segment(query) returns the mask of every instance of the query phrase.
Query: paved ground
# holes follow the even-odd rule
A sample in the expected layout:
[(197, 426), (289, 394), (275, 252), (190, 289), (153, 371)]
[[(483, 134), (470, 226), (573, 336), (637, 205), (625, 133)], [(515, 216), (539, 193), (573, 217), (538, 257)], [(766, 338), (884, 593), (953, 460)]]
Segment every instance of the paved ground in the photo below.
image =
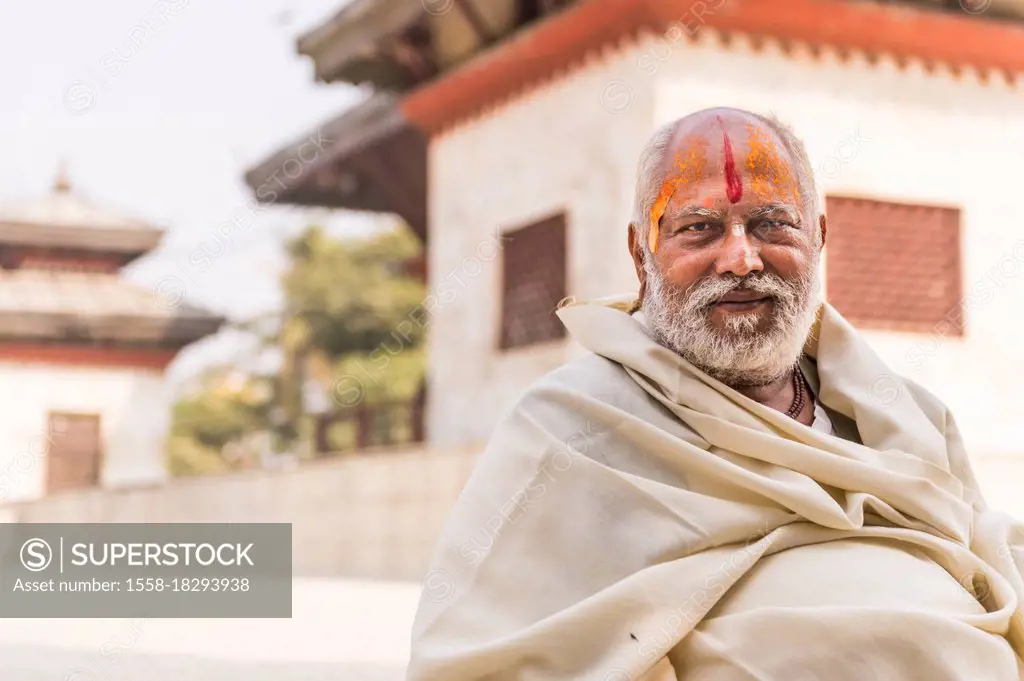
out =
[(0, 647), (5, 678), (14, 681), (217, 681), (235, 680), (258, 681), (403, 681), (402, 667), (392, 667), (343, 663), (254, 663), (234, 662), (183, 655), (137, 655), (125, 658), (114, 664), (57, 649), (32, 646)]
[(419, 584), (390, 584), (329, 580), (295, 580), (293, 618), (276, 620), (108, 619), (6, 619), (0, 620), (0, 656), (3, 681), (220, 681), (227, 679), (264, 681), (402, 681), (408, 656), (408, 639), (419, 591)]

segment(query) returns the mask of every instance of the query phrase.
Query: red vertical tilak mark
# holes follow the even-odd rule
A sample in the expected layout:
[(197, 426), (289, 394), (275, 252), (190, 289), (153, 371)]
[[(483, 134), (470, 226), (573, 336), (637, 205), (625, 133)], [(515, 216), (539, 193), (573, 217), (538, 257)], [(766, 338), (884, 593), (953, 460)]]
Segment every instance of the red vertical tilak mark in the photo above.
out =
[(724, 169), (726, 184), (726, 194), (729, 201), (734, 204), (741, 200), (743, 191), (742, 186), (742, 180), (737, 172), (733, 152), (731, 141), (722, 123), (721, 118), (718, 118), (719, 125), (722, 127), (723, 137)]

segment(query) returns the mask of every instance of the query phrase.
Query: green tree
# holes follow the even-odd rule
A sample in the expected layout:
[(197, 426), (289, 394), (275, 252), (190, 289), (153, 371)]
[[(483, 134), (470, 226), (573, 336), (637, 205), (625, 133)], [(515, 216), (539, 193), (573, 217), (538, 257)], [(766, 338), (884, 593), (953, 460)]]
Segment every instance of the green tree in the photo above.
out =
[(270, 392), (264, 382), (230, 367), (218, 367), (204, 373), (199, 379), (197, 387), (190, 391), (174, 405), (172, 415), (170, 467), (173, 475), (190, 475), (220, 472), (253, 465), (252, 460), (234, 460), (224, 455), (227, 448), (263, 428), (270, 403)]
[[(342, 418), (357, 409), (411, 401), (421, 388), (425, 375), (423, 346), (425, 321), (420, 307), (425, 295), (425, 285), (408, 267), (422, 254), (419, 242), (404, 226), (389, 223), (365, 239), (340, 239), (313, 225), (285, 245), (288, 261), (281, 280), (284, 301), (280, 313), (235, 325), (257, 336), (266, 350), (277, 358), (277, 369), (268, 376), (250, 376), (240, 386), (236, 375), (230, 390), (225, 387), (224, 369), (206, 376), (199, 391), (179, 401), (174, 410), (172, 469), (182, 473), (198, 473), (229, 469), (243, 465), (222, 455), (226, 448), (258, 432), (272, 432), (277, 450), (299, 451), (309, 445), (315, 429), (305, 398), (311, 386), (319, 386), (327, 414)], [(342, 426), (334, 447), (352, 446), (352, 439)], [(357, 400), (339, 391), (358, 380)], [(388, 432), (401, 427), (378, 417), (379, 428)]]
[[(329, 395), (329, 407), (332, 412), (349, 412), (357, 408), (376, 408), (381, 422), (389, 412), (381, 405), (408, 402), (416, 396), (424, 379), (423, 343), (426, 320), (420, 307), (425, 295), (424, 283), (410, 272), (409, 264), (422, 254), (418, 240), (405, 228), (393, 224), (367, 239), (346, 241), (334, 239), (319, 227), (311, 227), (286, 246), (291, 263), (282, 280), (286, 310), (276, 341), (283, 354), (280, 391), (288, 424), (303, 419), (302, 387), (314, 383)], [(337, 394), (339, 387), (359, 380), (357, 399), (353, 402)], [(302, 428), (290, 427), (289, 432), (299, 432)]]
[[(392, 228), (365, 240), (351, 242), (331, 238), (321, 227), (311, 227), (287, 245), (291, 265), (283, 277), (286, 314), (291, 320), (301, 320), (304, 330), (295, 332), (298, 342), (334, 359), (355, 352), (369, 353), (391, 338), (395, 330), (422, 301), (425, 293), (423, 283), (403, 271), (404, 265), (419, 255), (420, 248), (416, 239), (404, 229)], [(423, 334), (417, 334), (409, 343), (417, 345)]]

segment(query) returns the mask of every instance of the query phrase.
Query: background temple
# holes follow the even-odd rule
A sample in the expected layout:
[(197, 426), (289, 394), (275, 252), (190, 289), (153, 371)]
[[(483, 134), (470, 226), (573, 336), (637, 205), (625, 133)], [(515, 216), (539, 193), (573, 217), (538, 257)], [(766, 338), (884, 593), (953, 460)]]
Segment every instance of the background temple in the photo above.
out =
[(113, 487), (163, 481), (167, 477), (165, 450), (172, 401), (162, 372), (182, 347), (218, 330), (222, 319), (177, 299), (156, 297), (151, 290), (128, 283), (118, 275), (121, 268), (158, 246), (163, 230), (91, 204), (73, 192), (65, 170), (61, 170), (51, 193), (43, 198), (0, 206), (0, 381), (5, 386), (0, 441), (7, 455), (0, 469), (9, 500), (30, 498), (57, 491), (100, 485)]

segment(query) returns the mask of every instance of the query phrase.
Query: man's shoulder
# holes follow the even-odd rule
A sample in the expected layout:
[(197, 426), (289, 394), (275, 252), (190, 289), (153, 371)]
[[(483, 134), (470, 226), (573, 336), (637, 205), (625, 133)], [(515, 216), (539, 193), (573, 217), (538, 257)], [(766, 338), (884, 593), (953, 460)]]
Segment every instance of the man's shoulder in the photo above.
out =
[(541, 428), (560, 437), (577, 431), (582, 424), (593, 429), (610, 432), (622, 429), (624, 423), (643, 423), (670, 430), (679, 437), (690, 439), (689, 428), (661, 404), (619, 363), (596, 354), (588, 354), (566, 363), (538, 379), (521, 395), (501, 422), (503, 426)]
[[(949, 412), (947, 405), (936, 395), (919, 383), (908, 377), (902, 375), (900, 378), (902, 385), (908, 396), (927, 417), (931, 421), (937, 425), (943, 424), (946, 416)], [(896, 398), (900, 399), (903, 395), (897, 393)]]
[(603, 402), (612, 400), (624, 392), (642, 394), (642, 390), (619, 363), (594, 353), (589, 353), (564, 364), (540, 377), (529, 386), (520, 399), (520, 403), (538, 399), (547, 399), (556, 394), (563, 395), (570, 394)]
[(621, 411), (641, 415), (649, 407), (651, 399), (619, 363), (589, 352), (556, 368), (535, 380), (509, 407), (497, 424), (494, 435), (504, 438), (509, 428), (519, 431), (540, 428), (557, 436), (576, 430), (580, 423), (599, 418), (618, 418)]

